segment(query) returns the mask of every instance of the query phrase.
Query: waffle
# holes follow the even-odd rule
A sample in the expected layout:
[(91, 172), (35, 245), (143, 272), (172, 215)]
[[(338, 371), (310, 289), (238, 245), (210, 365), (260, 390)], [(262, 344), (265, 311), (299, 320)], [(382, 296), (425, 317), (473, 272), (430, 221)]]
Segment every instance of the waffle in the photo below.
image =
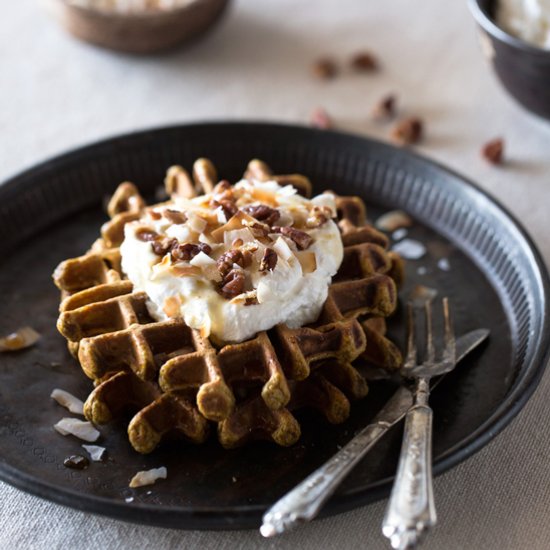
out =
[[(337, 197), (338, 221), (344, 245), (344, 260), (329, 289), (328, 297), (317, 322), (294, 330), (283, 324), (242, 343), (217, 346), (179, 319), (156, 321), (149, 315), (145, 293), (135, 291), (121, 271), (119, 247), (123, 239), (125, 224), (141, 217), (147, 206), (132, 183), (122, 183), (107, 206), (111, 219), (101, 228), (101, 237), (84, 256), (64, 261), (55, 271), (53, 279), (62, 292), (58, 329), (68, 341), (70, 350), (76, 354), (83, 371), (96, 385), (85, 405), (85, 415), (91, 422), (102, 424), (127, 413), (133, 414), (128, 429), (130, 443), (139, 453), (151, 452), (163, 438), (176, 434), (194, 443), (206, 440), (210, 422), (216, 423), (220, 443), (226, 447), (240, 446), (250, 439), (268, 439), (280, 445), (292, 445), (300, 436), (300, 426), (292, 412), (305, 407), (317, 409), (332, 423), (342, 423), (349, 415), (350, 401), (367, 395), (367, 384), (353, 364), (361, 360), (391, 369), (400, 366), (400, 352), (385, 336), (385, 319), (396, 309), (396, 284), (402, 277), (402, 264), (399, 257), (387, 251), (387, 238), (367, 224), (364, 203), (357, 197)], [(202, 192), (210, 192), (217, 181), (216, 170), (208, 160), (200, 159), (195, 163), (192, 177), (180, 166), (169, 168), (165, 183), (168, 194), (190, 198)], [(274, 176), (262, 161), (251, 161), (245, 175), (260, 180), (274, 179), (282, 185), (291, 184), (304, 196), (311, 196), (311, 183), (301, 175)]]

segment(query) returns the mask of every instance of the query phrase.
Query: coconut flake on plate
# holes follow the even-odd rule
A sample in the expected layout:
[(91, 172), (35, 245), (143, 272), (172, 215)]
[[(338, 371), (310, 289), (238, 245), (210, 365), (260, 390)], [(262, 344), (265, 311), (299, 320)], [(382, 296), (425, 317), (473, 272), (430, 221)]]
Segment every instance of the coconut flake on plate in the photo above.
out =
[(405, 259), (412, 260), (417, 260), (421, 258), (425, 255), (427, 250), (424, 244), (418, 241), (411, 239), (406, 238), (399, 242), (395, 244), (391, 249), (396, 252)]
[(159, 479), (167, 479), (167, 471), (166, 467), (160, 467), (145, 471), (140, 471), (134, 476), (130, 482), (129, 487), (134, 488), (153, 484)]
[(450, 271), (450, 267), (451, 268), (449, 260), (446, 258), (442, 258), (438, 261), (437, 265), (440, 270), (445, 271)]
[(52, 392), (50, 396), (52, 398), (59, 404), (67, 409), (72, 413), (82, 415), (84, 414), (83, 410), (84, 404), (82, 401), (70, 393), (60, 389), (56, 388)]
[(23, 350), (32, 346), (40, 339), (40, 334), (30, 327), (24, 327), (4, 337), (0, 338), (0, 352), (7, 352)]
[(89, 445), (83, 444), (82, 446), (86, 451), (89, 455), (92, 461), (101, 462), (106, 452), (106, 448), (101, 446), (93, 445)]
[(90, 442), (94, 442), (100, 437), (100, 432), (96, 430), (92, 423), (88, 421), (82, 421), (77, 419), (65, 417), (53, 426), (56, 431), (65, 436), (68, 435), (73, 435), (78, 438)]
[(392, 232), (400, 228), (405, 227), (409, 227), (414, 223), (411, 217), (403, 211), (399, 210), (394, 210), (384, 214), (378, 218), (375, 224), (376, 227), (384, 231)]
[(400, 228), (398, 229), (392, 233), (392, 238), (394, 241), (398, 241), (402, 239), (407, 236), (408, 232), (406, 228)]

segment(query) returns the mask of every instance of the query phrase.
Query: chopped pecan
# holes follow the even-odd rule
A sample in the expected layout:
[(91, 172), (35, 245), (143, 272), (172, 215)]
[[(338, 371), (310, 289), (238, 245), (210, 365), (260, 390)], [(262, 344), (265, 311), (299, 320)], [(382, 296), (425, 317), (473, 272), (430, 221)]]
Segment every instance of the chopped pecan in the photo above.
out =
[(373, 108), (371, 112), (372, 118), (380, 121), (387, 120), (395, 116), (396, 108), (396, 96), (392, 94), (389, 94), (380, 99), (380, 100)]
[(175, 261), (189, 261), (201, 252), (209, 255), (212, 251), (211, 247), (205, 243), (194, 244), (190, 243), (186, 243), (182, 244), (178, 244), (172, 248), (171, 252), (172, 260)]
[(305, 250), (313, 243), (313, 239), (310, 235), (303, 231), (301, 231), (291, 227), (274, 227), (273, 230), (275, 233), (279, 233), (291, 239), (296, 245), (299, 250)]
[(498, 138), (490, 141), (485, 144), (482, 148), (481, 153), (484, 159), (490, 163), (496, 165), (501, 164), (503, 159), (504, 145), (504, 139)]
[(153, 220), (157, 221), (161, 219), (162, 215), (158, 212), (150, 209), (148, 213), (152, 220)]
[(399, 143), (405, 145), (418, 143), (421, 140), (423, 132), (423, 123), (419, 118), (413, 117), (409, 117), (399, 122), (392, 130), (392, 138)]
[(210, 208), (216, 208), (221, 207), (227, 220), (237, 213), (238, 208), (233, 200), (227, 199), (219, 199), (221, 200), (212, 199), (210, 202)]
[(272, 226), (280, 217), (280, 212), (277, 210), (266, 205), (250, 205), (243, 208), (242, 209), (245, 213), (266, 224)]
[(223, 278), (233, 269), (233, 265), (236, 264), (244, 268), (248, 267), (252, 261), (252, 253), (247, 250), (243, 251), (236, 249), (232, 249), (221, 255), (217, 262), (218, 271), (219, 271)]
[(351, 67), (357, 71), (368, 72), (376, 70), (379, 66), (378, 62), (376, 58), (372, 53), (368, 52), (359, 52), (353, 56), (351, 60)]
[(143, 242), (148, 242), (156, 240), (160, 236), (155, 231), (149, 228), (145, 227), (140, 227), (135, 231), (135, 235), (137, 239)]
[(230, 299), (240, 294), (244, 291), (245, 279), (245, 274), (241, 270), (237, 269), (233, 269), (227, 273), (223, 279), (220, 290), (221, 293), (225, 298)]
[(271, 229), (268, 225), (261, 223), (254, 223), (249, 226), (249, 228), (255, 238), (258, 239), (267, 238), (270, 232), (272, 232)]
[(179, 242), (175, 239), (158, 239), (151, 243), (153, 251), (155, 254), (162, 257), (172, 250)]
[(184, 224), (187, 220), (187, 215), (183, 212), (175, 210), (169, 209), (165, 209), (163, 212), (164, 217), (174, 224)]
[(307, 226), (311, 228), (316, 228), (320, 227), (326, 223), (331, 218), (331, 214), (329, 209), (325, 207), (321, 208), (322, 207), (315, 206), (312, 210), (306, 222)]
[(336, 76), (338, 71), (336, 63), (332, 59), (326, 58), (321, 58), (316, 61), (312, 67), (313, 73), (317, 78), (326, 80), (327, 79), (331, 79)]
[(266, 248), (263, 255), (260, 265), (259, 272), (273, 271), (275, 269), (278, 259), (277, 253), (271, 248)]

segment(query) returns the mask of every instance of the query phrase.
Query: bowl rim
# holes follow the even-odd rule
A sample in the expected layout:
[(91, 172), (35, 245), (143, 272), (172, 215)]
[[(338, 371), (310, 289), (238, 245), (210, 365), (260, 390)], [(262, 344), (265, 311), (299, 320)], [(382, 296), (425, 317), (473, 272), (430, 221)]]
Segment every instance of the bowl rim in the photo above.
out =
[(211, 3), (214, 1), (221, 2), (221, 4), (227, 4), (230, 0), (190, 0), (184, 5), (168, 9), (156, 10), (144, 10), (124, 12), (108, 9), (82, 5), (73, 2), (73, 0), (49, 0), (52, 2), (58, 2), (62, 4), (67, 8), (96, 16), (105, 17), (114, 19), (138, 21), (143, 20), (159, 19), (181, 15), (202, 2), (207, 2)]
[(479, 25), (488, 33), (496, 39), (510, 46), (530, 54), (550, 58), (550, 51), (534, 45), (520, 38), (514, 36), (510, 34), (497, 25), (487, 14), (480, 5), (480, 0), (468, 0), (468, 5), (471, 13)]

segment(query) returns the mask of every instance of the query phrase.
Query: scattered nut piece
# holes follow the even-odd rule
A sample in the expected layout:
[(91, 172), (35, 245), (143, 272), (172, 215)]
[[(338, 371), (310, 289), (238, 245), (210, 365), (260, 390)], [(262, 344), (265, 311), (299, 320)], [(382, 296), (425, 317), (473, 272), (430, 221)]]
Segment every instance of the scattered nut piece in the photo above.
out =
[(259, 272), (273, 271), (275, 269), (278, 259), (277, 253), (271, 248), (266, 248), (260, 264)]
[(245, 275), (243, 271), (239, 269), (232, 269), (224, 278), (221, 284), (222, 284), (220, 291), (223, 297), (229, 299), (233, 298), (243, 293), (244, 289), (245, 281)]
[(208, 244), (204, 243), (195, 244), (189, 243), (182, 244), (177, 244), (171, 248), (170, 252), (173, 261), (190, 261), (201, 252), (207, 255), (211, 254), (212, 248)]
[(84, 414), (83, 410), (84, 404), (81, 400), (76, 397), (68, 392), (57, 388), (52, 391), (50, 397), (52, 398), (59, 404), (67, 409), (72, 413), (82, 415)]
[(82, 470), (86, 469), (89, 465), (89, 461), (87, 458), (80, 455), (72, 455), (65, 459), (63, 463), (65, 467), (78, 470)]
[(314, 64), (312, 69), (315, 76), (320, 79), (326, 80), (334, 78), (338, 74), (338, 69), (336, 63), (332, 59), (326, 58), (322, 58), (317, 60)]
[(154, 468), (150, 470), (146, 471), (140, 471), (134, 476), (130, 482), (129, 487), (134, 488), (153, 484), (159, 479), (167, 479), (167, 471), (166, 467), (161, 467), (159, 468)]
[(145, 227), (141, 227), (135, 230), (135, 235), (137, 239), (143, 242), (151, 242), (157, 239), (160, 236), (153, 229)]
[(243, 211), (257, 220), (271, 226), (280, 218), (280, 212), (277, 210), (266, 205), (252, 205), (242, 208)]
[(496, 165), (502, 164), (503, 159), (504, 145), (504, 140), (501, 138), (496, 138), (486, 143), (482, 148), (481, 153), (483, 158), (491, 164)]
[(333, 127), (333, 123), (331, 118), (325, 109), (321, 107), (316, 107), (312, 112), (310, 116), (310, 126), (321, 129), (329, 129)]
[(423, 123), (418, 117), (409, 117), (398, 122), (391, 132), (391, 136), (393, 140), (402, 145), (416, 144), (423, 138)]
[(100, 432), (94, 428), (93, 424), (91, 422), (65, 417), (53, 426), (56, 431), (65, 436), (70, 434), (85, 441), (94, 442), (99, 438)]
[(178, 241), (175, 239), (162, 239), (160, 240), (156, 240), (151, 242), (152, 249), (155, 254), (161, 257), (165, 256), (169, 252), (178, 245)]
[(351, 65), (353, 69), (359, 72), (371, 72), (376, 70), (380, 67), (376, 58), (372, 53), (364, 51), (365, 52), (359, 52), (354, 55), (351, 60)]
[(414, 223), (411, 217), (403, 211), (399, 210), (393, 210), (384, 214), (377, 219), (375, 223), (375, 227), (383, 231), (392, 232), (404, 227), (409, 227)]
[(375, 104), (371, 112), (371, 115), (374, 120), (381, 121), (385, 121), (394, 118), (396, 111), (396, 102), (397, 100), (395, 94), (388, 94), (379, 100), (379, 102)]
[(299, 250), (304, 250), (308, 248), (313, 243), (313, 239), (310, 235), (303, 231), (301, 231), (291, 227), (274, 227), (273, 231), (289, 238), (294, 242)]
[(0, 352), (9, 352), (22, 350), (33, 346), (40, 338), (40, 334), (30, 327), (24, 327), (4, 337), (0, 338)]
[(169, 209), (165, 209), (163, 212), (163, 216), (169, 221), (174, 224), (184, 224), (187, 220), (187, 215), (183, 212), (177, 210)]

